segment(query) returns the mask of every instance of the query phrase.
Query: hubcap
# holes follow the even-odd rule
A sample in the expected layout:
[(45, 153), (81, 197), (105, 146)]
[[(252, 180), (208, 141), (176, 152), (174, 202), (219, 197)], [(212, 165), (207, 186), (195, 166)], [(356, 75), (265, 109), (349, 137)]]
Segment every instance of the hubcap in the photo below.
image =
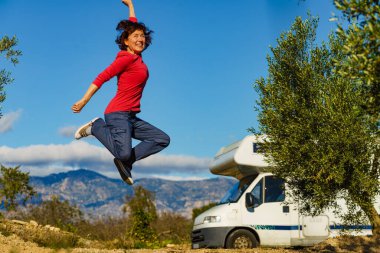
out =
[(252, 247), (252, 243), (250, 239), (246, 236), (240, 236), (237, 238), (236, 239), (234, 243), (234, 248), (242, 249), (245, 248), (250, 248)]

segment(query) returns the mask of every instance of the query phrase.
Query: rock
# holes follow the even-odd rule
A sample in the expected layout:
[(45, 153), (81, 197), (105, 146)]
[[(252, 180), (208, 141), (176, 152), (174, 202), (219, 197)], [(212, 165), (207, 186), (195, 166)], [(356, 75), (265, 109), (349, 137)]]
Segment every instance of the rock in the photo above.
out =
[(61, 230), (59, 228), (51, 226), (52, 225), (46, 225), (43, 227), (50, 230), (51, 231), (58, 232)]
[(24, 221), (16, 220), (11, 220), (11, 222), (22, 225), (27, 225), (28, 223)]
[(36, 221), (32, 220), (28, 223), (34, 227), (38, 227), (38, 223)]

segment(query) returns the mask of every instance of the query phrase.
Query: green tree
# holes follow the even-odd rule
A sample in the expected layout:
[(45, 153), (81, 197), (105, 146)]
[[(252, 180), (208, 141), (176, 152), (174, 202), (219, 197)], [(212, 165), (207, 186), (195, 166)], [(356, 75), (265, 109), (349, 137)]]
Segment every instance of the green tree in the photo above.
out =
[[(77, 229), (76, 233), (82, 237), (92, 239), (90, 240), (107, 241), (118, 240), (123, 241), (124, 236), (125, 237), (128, 224), (128, 220), (124, 217), (113, 217), (111, 216), (99, 218), (95, 213), (94, 217), (90, 217), (90, 219), (84, 219), (79, 222), (74, 224)], [(121, 243), (120, 247), (125, 247), (125, 244)]]
[(157, 218), (157, 214), (154, 202), (154, 194), (141, 186), (134, 187), (134, 196), (127, 199), (126, 210), (129, 214), (129, 218), (131, 221), (131, 226), (128, 233), (131, 237), (137, 241), (137, 247), (143, 247), (148, 246), (149, 243), (153, 243), (156, 241), (157, 237), (156, 231), (154, 230), (153, 225)]
[[(11, 61), (15, 66), (18, 62), (18, 58), (21, 54), (21, 50), (16, 50), (12, 49), (17, 45), (17, 39), (15, 36), (12, 38), (7, 37), (9, 36), (4, 36), (0, 41), (0, 55), (5, 54), (5, 58)], [(5, 85), (11, 83), (13, 80), (9, 71), (5, 71), (7, 70), (2, 68), (0, 70), (0, 105), (5, 100), (6, 96), (4, 89)], [(0, 117), (2, 116), (1, 111), (1, 105), (0, 108)]]
[(367, 113), (372, 116), (375, 121), (379, 120), (380, 112), (380, 19), (379, 21), (380, 9), (379, 0), (363, 0), (359, 1), (341, 0), (334, 0), (335, 5), (343, 14), (346, 19), (350, 24), (348, 28), (344, 29), (342, 25), (338, 26), (337, 34), (342, 38), (344, 44), (342, 51), (345, 56), (345, 60), (336, 62), (339, 74), (354, 81), (358, 84), (360, 89), (363, 94), (362, 106), (365, 108)]
[(192, 220), (194, 221), (197, 216), (209, 209), (217, 205), (217, 203), (214, 203), (212, 202), (208, 204), (198, 208), (194, 208), (192, 211)]
[(9, 167), (5, 167), (1, 164), (0, 174), (1, 172), (0, 179), (0, 191), (1, 203), (3, 204), (7, 211), (15, 210), (18, 206), (18, 202), (21, 201), (24, 203), (36, 194), (33, 187), (29, 185), (29, 173), (25, 173), (20, 171), (19, 166), (13, 168)]
[(154, 229), (158, 234), (158, 238), (165, 246), (169, 243), (181, 244), (182, 243), (188, 243), (191, 239), (190, 237), (193, 223), (191, 219), (187, 219), (187, 218), (177, 213), (163, 212), (159, 214), (157, 220), (153, 224)]
[(26, 218), (34, 220), (40, 224), (47, 225), (51, 225), (62, 229), (71, 232), (77, 232), (76, 224), (80, 223), (83, 219), (83, 214), (78, 207), (72, 205), (66, 200), (60, 200), (58, 196), (52, 196), (50, 200), (43, 201), (42, 203), (37, 206), (34, 205), (29, 207), (27, 211)]
[[(380, 235), (380, 219), (374, 207), (374, 198), (379, 192), (379, 161), (373, 157), (378, 157), (379, 149), (374, 134), (377, 130), (377, 125), (367, 114), (361, 105), (364, 94), (356, 82), (343, 76), (338, 73), (339, 67), (333, 63), (344, 61), (347, 57), (342, 50), (343, 41), (341, 37), (330, 36), (329, 45), (316, 46), (315, 41), (318, 19), (310, 17), (307, 21), (297, 18), (289, 31), (280, 35), (277, 46), (271, 48), (272, 55), (268, 57), (268, 78), (256, 80), (256, 87), (260, 97), (258, 103), (261, 108), (259, 115), (260, 129), (263, 134), (267, 135), (267, 139), (263, 145), (263, 150), (267, 155), (267, 159), (274, 165), (273, 170), (276, 175), (285, 178), (296, 199), (300, 199), (301, 212), (315, 215), (327, 208), (332, 208), (349, 224), (361, 222), (368, 218), (372, 224), (374, 234)], [(338, 197), (345, 199), (348, 205), (348, 212), (343, 212), (337, 202)]]

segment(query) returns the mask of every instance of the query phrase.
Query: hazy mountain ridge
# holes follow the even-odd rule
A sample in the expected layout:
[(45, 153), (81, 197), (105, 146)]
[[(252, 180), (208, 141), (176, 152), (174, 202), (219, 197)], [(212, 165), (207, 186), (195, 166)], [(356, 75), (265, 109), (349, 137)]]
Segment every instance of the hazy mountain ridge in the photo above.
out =
[[(44, 200), (50, 199), (52, 195), (56, 195), (69, 202), (78, 206), (85, 213), (95, 217), (106, 216), (117, 216), (122, 214), (122, 207), (125, 202), (125, 195), (133, 195), (133, 188), (120, 180), (116, 179), (112, 179), (93, 171), (81, 169), (79, 170), (49, 175), (44, 177), (38, 177), (32, 176), (30, 179), (31, 184), (38, 193), (38, 197), (34, 199), (33, 203), (38, 203)], [(140, 185), (149, 190), (155, 193), (156, 205), (158, 211), (169, 211), (178, 213), (190, 217), (193, 208), (202, 206), (211, 202), (217, 202), (235, 182), (232, 178), (219, 177), (210, 179), (197, 181), (173, 181), (155, 178), (145, 178), (135, 180), (134, 186)]]

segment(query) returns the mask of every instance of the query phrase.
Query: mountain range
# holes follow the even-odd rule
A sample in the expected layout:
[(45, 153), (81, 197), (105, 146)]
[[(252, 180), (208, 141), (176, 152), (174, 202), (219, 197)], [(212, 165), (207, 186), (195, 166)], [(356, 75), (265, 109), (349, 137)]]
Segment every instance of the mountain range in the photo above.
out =
[[(122, 181), (123, 180), (109, 178), (96, 172), (89, 170), (80, 169), (78, 170), (49, 175), (42, 177), (30, 176), (30, 183), (39, 195), (32, 201), (37, 204), (44, 200), (50, 200), (53, 195), (59, 196), (63, 200), (67, 200), (72, 204), (80, 208), (85, 214), (95, 218), (108, 217), (116, 217), (122, 215), (122, 208), (125, 203), (126, 196), (133, 196), (133, 188)], [(186, 217), (190, 218), (192, 214), (192, 209), (206, 205), (212, 202), (218, 202), (226, 192), (237, 180), (224, 177), (211, 178), (213, 179), (185, 181), (173, 181), (155, 178), (148, 178), (136, 179), (134, 186), (141, 186), (154, 193), (156, 206), (158, 212), (168, 211), (180, 214)]]

